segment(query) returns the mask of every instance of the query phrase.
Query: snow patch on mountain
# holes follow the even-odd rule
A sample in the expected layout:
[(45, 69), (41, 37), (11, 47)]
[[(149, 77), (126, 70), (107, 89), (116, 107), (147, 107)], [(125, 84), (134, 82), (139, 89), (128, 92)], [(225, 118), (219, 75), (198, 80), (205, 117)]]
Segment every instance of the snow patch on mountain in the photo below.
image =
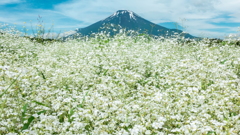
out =
[(136, 19), (136, 18), (133, 13), (134, 12), (129, 12), (130, 18), (134, 19), (135, 21)]
[(128, 13), (129, 19), (132, 19), (137, 20), (137, 16), (138, 18), (139, 16), (133, 12), (129, 10), (119, 10), (107, 18), (103, 20), (100, 21), (108, 21), (116, 17), (118, 17), (122, 15), (127, 15)]

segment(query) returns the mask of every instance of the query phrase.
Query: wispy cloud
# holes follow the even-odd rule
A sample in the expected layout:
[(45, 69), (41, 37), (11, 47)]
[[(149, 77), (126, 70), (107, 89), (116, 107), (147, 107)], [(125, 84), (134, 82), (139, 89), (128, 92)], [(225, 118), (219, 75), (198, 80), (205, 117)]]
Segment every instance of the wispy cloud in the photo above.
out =
[(187, 17), (187, 19), (207, 19), (212, 17), (217, 14), (214, 12), (214, 5), (216, 0), (193, 0), (195, 1), (181, 0), (176, 1), (174, 0), (160, 0), (162, 1), (152, 0), (144, 1), (134, 0), (128, 1), (130, 0), (111, 0), (113, 1), (105, 0), (96, 0), (92, 1), (80, 0), (74, 0), (67, 2), (58, 5), (54, 8), (67, 16), (80, 20), (92, 21), (96, 21), (109, 15), (109, 13), (112, 13), (120, 9), (126, 9), (131, 10), (141, 15), (146, 17), (151, 20), (159, 20), (157, 21), (164, 20), (162, 21), (169, 20), (178, 20), (179, 18), (183, 18)]
[(13, 4), (24, 2), (21, 0), (1, 0), (0, 3), (0, 5)]
[[(83, 27), (82, 23), (81, 22), (62, 15), (62, 14), (59, 13), (55, 11), (51, 10), (38, 9), (24, 8), (25, 9), (20, 9), (24, 11), (16, 10), (12, 10), (12, 12), (10, 12), (7, 10), (0, 10), (0, 14), (3, 14), (8, 17), (4, 17), (0, 16), (0, 22), (3, 22), (9, 24), (15, 25), (22, 30), (24, 25), (25, 26), (26, 26), (29, 31), (32, 31), (32, 29), (36, 29), (37, 25), (41, 23), (47, 29), (45, 30), (51, 29), (57, 32), (61, 31), (62, 32), (68, 31), (70, 30), (74, 30), (77, 28)], [(40, 16), (41, 18), (38, 17)]]

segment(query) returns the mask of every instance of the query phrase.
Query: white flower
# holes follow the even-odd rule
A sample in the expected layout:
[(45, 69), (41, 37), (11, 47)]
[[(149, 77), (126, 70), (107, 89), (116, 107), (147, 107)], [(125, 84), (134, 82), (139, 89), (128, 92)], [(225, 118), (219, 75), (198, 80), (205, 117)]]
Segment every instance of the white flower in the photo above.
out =
[(148, 135), (152, 134), (151, 133), (151, 131), (150, 130), (146, 130), (145, 134)]
[(0, 127), (0, 131), (6, 131), (7, 128), (5, 127)]
[(153, 128), (157, 129), (161, 129), (164, 124), (164, 122), (153, 122), (152, 125)]
[(165, 122), (166, 120), (166, 118), (164, 117), (160, 117), (162, 116), (158, 117), (158, 121), (161, 122)]
[(63, 102), (71, 102), (73, 100), (70, 98), (67, 98), (63, 99)]
[(214, 124), (216, 126), (224, 126), (225, 124), (226, 123), (221, 123), (216, 120), (211, 120), (210, 122)]
[(157, 92), (156, 94), (155, 92), (154, 101), (156, 101), (161, 102), (163, 98), (163, 94), (159, 92)]
[(147, 129), (141, 125), (136, 125), (133, 127), (134, 128), (130, 130), (131, 135), (138, 135), (138, 134), (143, 132)]
[(36, 118), (38, 117), (38, 114), (33, 114), (32, 116)]
[(207, 133), (209, 131), (213, 131), (213, 129), (209, 126), (205, 126), (201, 128), (200, 129), (200, 130), (203, 134), (204, 132)]
[(54, 110), (58, 110), (60, 108), (61, 104), (62, 103), (56, 102), (58, 103), (54, 103), (52, 106), (52, 107)]
[(5, 134), (8, 135), (19, 135), (16, 133), (7, 133), (9, 134)]
[(139, 133), (139, 129), (135, 128), (131, 129), (130, 130), (131, 135), (138, 135)]
[(171, 132), (181, 132), (181, 129), (179, 128), (174, 128), (176, 129), (172, 129)]

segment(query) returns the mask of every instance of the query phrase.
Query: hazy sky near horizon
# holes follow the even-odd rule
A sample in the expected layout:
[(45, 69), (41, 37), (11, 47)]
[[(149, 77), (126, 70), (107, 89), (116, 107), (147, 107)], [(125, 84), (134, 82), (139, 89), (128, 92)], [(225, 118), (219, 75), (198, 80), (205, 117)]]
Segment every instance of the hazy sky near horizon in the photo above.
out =
[(150, 21), (172, 29), (174, 26), (173, 22), (176, 22), (183, 26), (185, 31), (195, 36), (197, 36), (221, 38), (230, 34), (239, 34), (240, 20), (240, 0), (143, 0), (78, 0), (0, 0), (0, 22), (3, 23), (15, 24), (20, 26), (25, 25), (36, 25), (38, 22), (37, 18), (40, 15), (46, 27), (49, 28), (53, 25), (55, 30), (61, 30), (62, 32), (84, 27), (106, 18), (118, 10), (130, 10)]

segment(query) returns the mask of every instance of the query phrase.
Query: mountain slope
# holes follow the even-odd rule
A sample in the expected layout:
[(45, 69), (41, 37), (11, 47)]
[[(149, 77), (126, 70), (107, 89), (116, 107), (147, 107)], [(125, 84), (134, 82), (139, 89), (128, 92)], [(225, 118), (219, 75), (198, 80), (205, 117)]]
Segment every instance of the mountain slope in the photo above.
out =
[[(131, 11), (127, 10), (119, 10), (113, 14), (105, 19), (97, 22), (89, 26), (84, 28), (79, 29), (75, 30), (82, 35), (90, 35), (93, 33), (97, 33), (103, 31), (105, 31), (111, 35), (113, 35), (119, 32), (121, 30), (119, 29), (131, 30), (136, 31), (140, 33), (143, 33), (151, 35), (160, 36), (164, 36), (164, 37), (173, 35), (175, 33), (182, 33), (182, 31), (180, 30), (173, 29), (169, 29), (153, 23), (141, 17), (135, 13)], [(195, 37), (191, 35), (186, 33), (182, 36), (184, 36), (187, 38), (193, 38)]]

